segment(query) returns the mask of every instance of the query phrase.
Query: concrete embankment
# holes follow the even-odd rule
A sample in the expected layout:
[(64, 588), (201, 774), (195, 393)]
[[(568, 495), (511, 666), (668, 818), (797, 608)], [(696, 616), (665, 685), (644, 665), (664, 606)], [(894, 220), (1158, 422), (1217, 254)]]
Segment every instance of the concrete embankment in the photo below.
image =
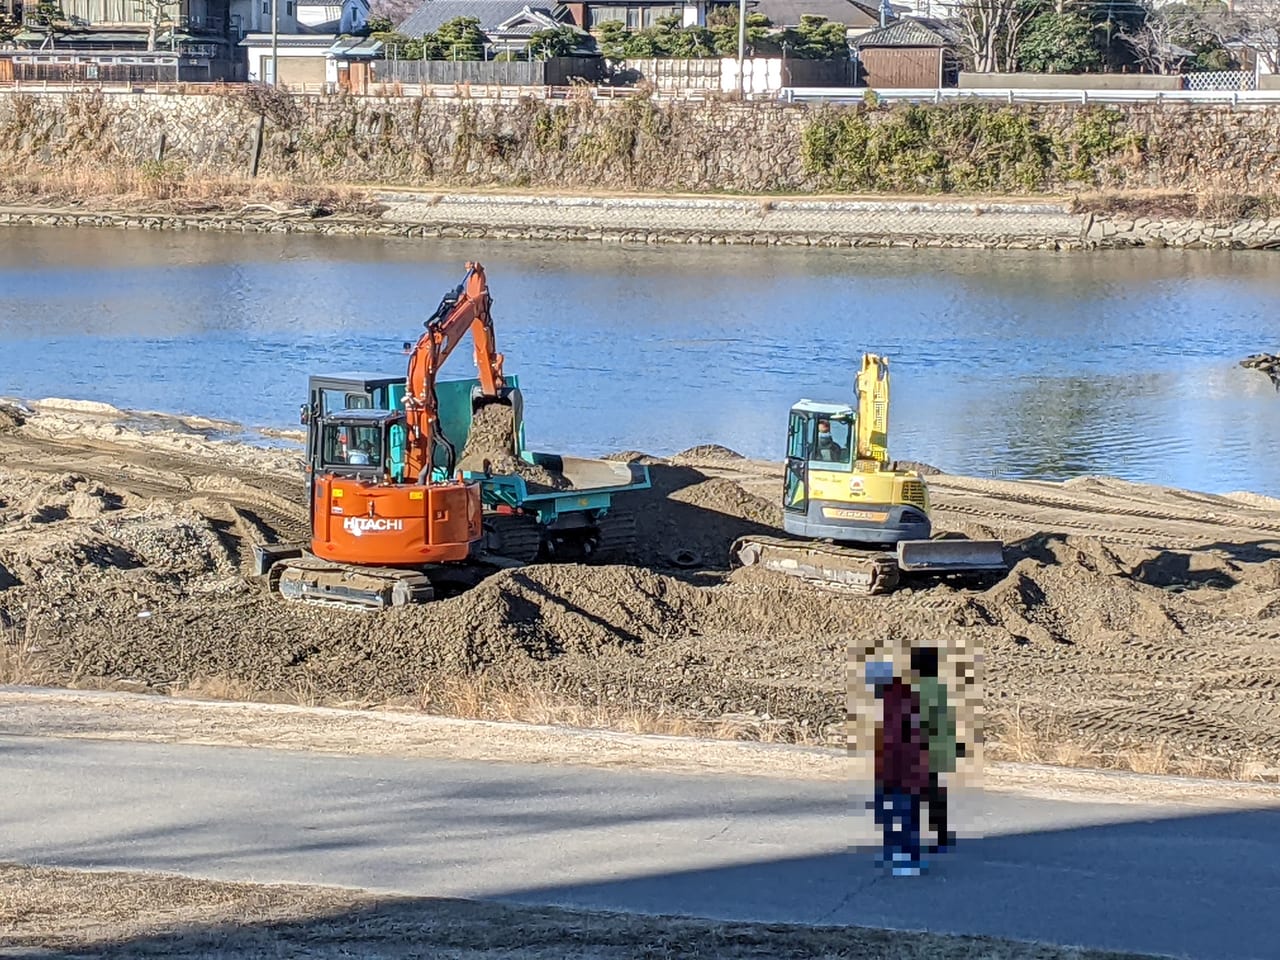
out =
[(372, 191), (371, 196), (383, 212), (314, 216), (308, 210), (262, 207), (193, 214), (161, 209), (152, 211), (16, 206), (0, 207), (0, 224), (275, 233), (303, 232), (336, 235), (380, 235), (425, 238), (508, 239), (646, 243), (824, 247), (963, 247), (1062, 250), (1149, 247), (1228, 249), (1280, 249), (1280, 218), (1218, 221), (1181, 217), (1126, 217), (1074, 212), (1069, 203), (725, 198), (699, 197), (608, 197), (487, 193), (429, 193), (410, 191)]

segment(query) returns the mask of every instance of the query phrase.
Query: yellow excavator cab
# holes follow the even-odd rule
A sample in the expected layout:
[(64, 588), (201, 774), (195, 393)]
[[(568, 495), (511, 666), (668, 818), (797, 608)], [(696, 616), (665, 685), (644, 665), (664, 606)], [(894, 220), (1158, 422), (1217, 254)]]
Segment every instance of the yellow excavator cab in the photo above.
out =
[(864, 422), (851, 406), (802, 400), (791, 408), (784, 499), (784, 530), (797, 536), (853, 543), (894, 544), (903, 539), (927, 539), (930, 535), (927, 494), (922, 478), (916, 472), (892, 471), (885, 462), (859, 455), (865, 453), (860, 441)]

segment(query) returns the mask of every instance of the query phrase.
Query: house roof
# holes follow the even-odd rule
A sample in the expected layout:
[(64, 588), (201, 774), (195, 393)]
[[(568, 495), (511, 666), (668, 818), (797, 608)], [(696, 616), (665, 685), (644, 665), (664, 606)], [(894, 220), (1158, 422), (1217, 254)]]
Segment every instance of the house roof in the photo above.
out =
[[(834, 23), (841, 23), (854, 28), (878, 27), (880, 20), (878, 3), (859, 0), (755, 0), (750, 6), (752, 12), (765, 15), (777, 27), (799, 27), (802, 15), (819, 15)], [(906, 8), (894, 5), (895, 12), (905, 12)]]
[(327, 51), (326, 56), (337, 59), (382, 59), (384, 45), (382, 41), (371, 37), (340, 37)]
[(904, 17), (882, 28), (871, 31), (853, 41), (855, 47), (941, 47), (950, 46), (955, 42), (952, 29), (945, 22), (933, 19), (912, 17)]
[(411, 37), (419, 37), (436, 30), (445, 23), (458, 17), (473, 17), (479, 20), (481, 30), (486, 33), (500, 29), (526, 11), (548, 18), (558, 25), (562, 22), (556, 15), (559, 3), (550, 4), (527, 0), (425, 0), (408, 17), (397, 26), (397, 31)]
[[(278, 47), (311, 48), (319, 50), (328, 50), (334, 43), (337, 37), (334, 33), (322, 34), (282, 34), (277, 34), (277, 43)], [(251, 33), (245, 35), (238, 45), (244, 47), (270, 47), (272, 43), (272, 35), (268, 33)]]

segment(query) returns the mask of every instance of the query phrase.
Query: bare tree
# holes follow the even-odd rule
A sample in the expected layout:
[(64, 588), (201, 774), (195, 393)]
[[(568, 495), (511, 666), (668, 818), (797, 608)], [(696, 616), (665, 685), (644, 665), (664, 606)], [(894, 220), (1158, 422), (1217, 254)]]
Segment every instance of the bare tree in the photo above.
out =
[(974, 71), (980, 73), (1017, 71), (1018, 66), (1016, 51), (1023, 31), (1027, 25), (1044, 8), (1035, 0), (960, 0), (954, 4), (954, 20)]
[(1231, 31), (1240, 42), (1257, 56), (1259, 60), (1267, 66), (1271, 73), (1280, 73), (1280, 0), (1235, 0), (1232, 11), (1227, 18)]
[(148, 24), (148, 34), (147, 51), (156, 51), (157, 37), (161, 26), (167, 22), (173, 28), (173, 15), (181, 7), (181, 0), (136, 0), (144, 18)]
[(398, 26), (421, 5), (413, 0), (370, 0), (369, 18), (385, 18), (390, 21), (393, 26)]
[(1147, 8), (1142, 25), (1134, 31), (1122, 29), (1117, 36), (1131, 48), (1137, 61), (1143, 68), (1159, 74), (1170, 74), (1177, 70), (1185, 56), (1174, 41), (1182, 32), (1182, 21), (1186, 13), (1185, 8), (1177, 7), (1172, 10), (1165, 6)]

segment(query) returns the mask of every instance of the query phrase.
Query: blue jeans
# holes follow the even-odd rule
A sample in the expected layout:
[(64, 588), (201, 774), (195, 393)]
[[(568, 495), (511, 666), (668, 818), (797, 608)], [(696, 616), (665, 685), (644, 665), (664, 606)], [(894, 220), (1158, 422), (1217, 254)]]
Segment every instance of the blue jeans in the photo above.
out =
[(890, 866), (921, 866), (921, 794), (906, 791), (876, 789), (876, 822), (883, 827), (883, 860)]

